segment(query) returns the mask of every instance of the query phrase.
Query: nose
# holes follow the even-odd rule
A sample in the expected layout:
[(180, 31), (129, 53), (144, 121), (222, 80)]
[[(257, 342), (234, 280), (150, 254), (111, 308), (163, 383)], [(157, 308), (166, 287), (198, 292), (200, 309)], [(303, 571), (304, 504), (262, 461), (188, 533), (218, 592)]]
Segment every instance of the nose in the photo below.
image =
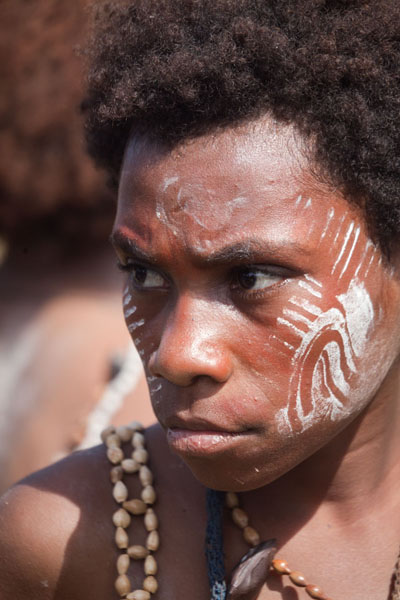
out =
[(231, 354), (224, 338), (222, 328), (212, 304), (209, 306), (207, 302), (194, 298), (185, 297), (180, 299), (175, 305), (174, 309), (168, 316), (162, 332), (160, 342), (157, 349), (151, 354), (148, 364), (149, 372), (154, 376), (161, 377), (176, 385), (185, 387), (190, 385), (197, 379), (201, 377), (207, 377), (218, 383), (222, 383), (228, 380), (232, 369)]

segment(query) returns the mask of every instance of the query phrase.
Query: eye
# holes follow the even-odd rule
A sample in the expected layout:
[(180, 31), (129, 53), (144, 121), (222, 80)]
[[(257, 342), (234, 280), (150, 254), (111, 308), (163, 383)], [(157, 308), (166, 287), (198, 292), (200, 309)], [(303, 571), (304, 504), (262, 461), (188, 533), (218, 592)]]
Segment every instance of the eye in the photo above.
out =
[(280, 269), (272, 267), (261, 267), (251, 266), (249, 267), (241, 267), (235, 270), (232, 285), (233, 289), (255, 291), (263, 290), (272, 286), (284, 280), (285, 276)]
[(121, 269), (130, 273), (130, 278), (133, 285), (138, 289), (158, 289), (167, 287), (168, 284), (166, 280), (158, 271), (139, 264), (131, 263), (126, 264), (120, 264), (119, 266)]

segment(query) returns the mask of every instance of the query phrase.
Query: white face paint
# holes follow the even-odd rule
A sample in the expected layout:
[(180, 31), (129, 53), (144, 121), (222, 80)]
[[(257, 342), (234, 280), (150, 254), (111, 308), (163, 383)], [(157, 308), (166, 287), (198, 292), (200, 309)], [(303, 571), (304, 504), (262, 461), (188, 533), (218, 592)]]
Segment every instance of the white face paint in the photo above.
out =
[[(334, 421), (351, 413), (357, 403), (365, 398), (362, 385), (355, 385), (358, 367), (357, 360), (364, 352), (375, 318), (375, 313), (370, 296), (363, 282), (364, 278), (374, 261), (379, 261), (378, 253), (372, 242), (368, 241), (361, 255), (361, 259), (349, 281), (346, 289), (336, 295), (334, 304), (327, 309), (323, 309), (322, 283), (308, 275), (298, 282), (299, 294), (291, 298), (289, 307), (285, 307), (276, 322), (296, 341), (292, 358), (293, 372), (290, 380), (288, 405), (279, 411), (276, 417), (278, 428), (282, 433), (304, 431), (320, 418), (329, 418)], [(347, 227), (342, 244), (334, 262), (331, 274), (337, 276), (338, 284), (346, 275), (360, 238), (360, 229), (351, 222)], [(332, 210), (328, 213), (328, 225), (331, 221), (334, 214)], [(337, 228), (342, 229), (345, 220), (341, 220)], [(327, 235), (329, 227), (324, 227), (323, 236)], [(348, 401), (352, 389), (352, 402)]]
[[(215, 232), (227, 226), (237, 210), (241, 209), (248, 203), (248, 199), (243, 195), (239, 195), (224, 203), (220, 202), (216, 191), (207, 189), (201, 184), (181, 182), (178, 176), (172, 176), (165, 179), (159, 190), (159, 197), (156, 204), (156, 217), (176, 235), (182, 228), (187, 220), (194, 222), (206, 231)], [(168, 213), (165, 209), (165, 194), (174, 198), (174, 207), (168, 206)]]

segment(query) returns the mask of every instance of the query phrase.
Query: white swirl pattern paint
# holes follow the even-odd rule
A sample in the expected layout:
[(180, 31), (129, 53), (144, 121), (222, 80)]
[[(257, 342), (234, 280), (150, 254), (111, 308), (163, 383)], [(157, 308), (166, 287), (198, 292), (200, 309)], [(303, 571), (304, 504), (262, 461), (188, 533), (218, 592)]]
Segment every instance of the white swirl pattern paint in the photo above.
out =
[[(316, 419), (327, 417), (334, 421), (350, 411), (349, 402), (352, 381), (357, 373), (357, 358), (361, 356), (366, 346), (375, 315), (372, 301), (360, 275), (364, 278), (375, 261), (379, 261), (378, 254), (372, 242), (367, 242), (362, 258), (350, 280), (346, 292), (337, 295), (335, 304), (327, 310), (322, 309), (321, 283), (308, 276), (298, 283), (302, 293), (290, 300), (291, 308), (285, 308), (277, 323), (287, 329), (289, 335), (298, 337), (298, 345), (292, 357), (293, 371), (289, 386), (289, 401), (287, 406), (279, 411), (276, 417), (278, 429), (283, 432), (295, 432), (307, 430)], [(346, 232), (343, 244), (333, 265), (332, 274), (338, 274), (338, 282), (342, 279), (346, 273), (358, 243), (360, 230), (351, 223)], [(310, 386), (310, 371), (312, 374)]]

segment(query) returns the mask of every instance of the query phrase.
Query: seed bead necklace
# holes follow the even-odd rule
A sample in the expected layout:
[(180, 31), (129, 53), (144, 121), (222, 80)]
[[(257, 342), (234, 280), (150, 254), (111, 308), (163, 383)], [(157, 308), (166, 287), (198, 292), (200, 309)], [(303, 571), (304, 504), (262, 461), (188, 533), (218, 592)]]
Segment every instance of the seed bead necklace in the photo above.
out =
[[(117, 574), (115, 588), (120, 597), (129, 600), (151, 600), (151, 596), (158, 591), (158, 583), (156, 577), (158, 567), (155, 554), (159, 548), (158, 518), (153, 508), (156, 498), (153, 474), (147, 465), (149, 456), (145, 446), (144, 428), (140, 422), (134, 422), (126, 426), (115, 427), (111, 425), (102, 431), (101, 438), (107, 449), (107, 458), (111, 464), (110, 477), (113, 488), (113, 498), (119, 506), (115, 511), (112, 518), (115, 526), (115, 543), (120, 552), (116, 564)], [(225, 580), (215, 581), (215, 585), (210, 581), (212, 599), (233, 600), (243, 596), (243, 582), (246, 565), (265, 557), (266, 571), (261, 586), (269, 571), (281, 576), (287, 576), (295, 586), (304, 588), (308, 596), (316, 600), (332, 600), (316, 585), (308, 583), (305, 577), (301, 572), (291, 569), (285, 560), (274, 557), (276, 549), (274, 539), (261, 543), (259, 533), (250, 525), (247, 513), (240, 507), (238, 495), (232, 492), (222, 494), (209, 489), (208, 498), (209, 520), (207, 531), (208, 546), (212, 545), (217, 547), (217, 557), (214, 562), (224, 563), (222, 545), (216, 538), (222, 538), (221, 526), (219, 520), (219, 501), (224, 495), (226, 507), (230, 509), (233, 522), (241, 530), (243, 538), (251, 549), (240, 562), (233, 572), (230, 589), (226, 590)], [(145, 545), (131, 545), (127, 531), (133, 516), (142, 516), (147, 534)], [(143, 562), (144, 577), (141, 589), (132, 590), (131, 583), (127, 575), (131, 560)], [(124, 475), (137, 473), (142, 486), (141, 498), (128, 499), (128, 489), (123, 481)], [(391, 600), (400, 600), (400, 555), (394, 573), (394, 582)], [(123, 443), (130, 443), (132, 447), (131, 455), (126, 457), (122, 448)], [(209, 565), (214, 560), (207, 555)], [(223, 577), (220, 570), (220, 575), (215, 575), (216, 579)]]

